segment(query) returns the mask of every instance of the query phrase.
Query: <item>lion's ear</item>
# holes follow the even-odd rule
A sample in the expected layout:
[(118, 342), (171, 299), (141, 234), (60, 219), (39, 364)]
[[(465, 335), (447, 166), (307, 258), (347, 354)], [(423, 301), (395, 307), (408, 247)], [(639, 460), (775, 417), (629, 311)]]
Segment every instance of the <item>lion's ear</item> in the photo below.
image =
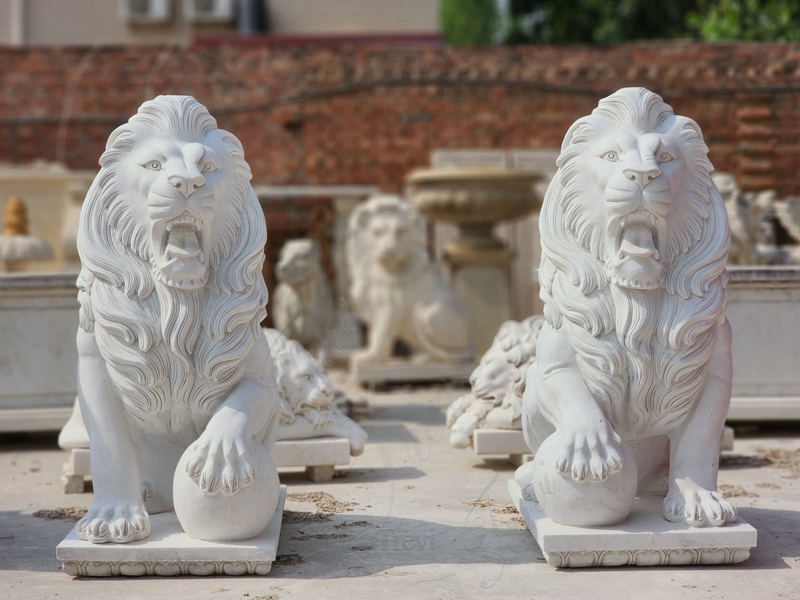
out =
[(561, 152), (556, 162), (557, 167), (561, 168), (567, 159), (566, 153), (569, 149), (573, 148), (575, 144), (578, 144), (587, 140), (586, 131), (592, 127), (588, 116), (577, 120), (569, 129), (565, 135), (561, 148)]
[(99, 161), (100, 165), (104, 167), (110, 162), (119, 157), (119, 151), (123, 150), (127, 148), (133, 147), (136, 141), (136, 136), (129, 123), (127, 123), (118, 127), (110, 134), (106, 144), (106, 149)]

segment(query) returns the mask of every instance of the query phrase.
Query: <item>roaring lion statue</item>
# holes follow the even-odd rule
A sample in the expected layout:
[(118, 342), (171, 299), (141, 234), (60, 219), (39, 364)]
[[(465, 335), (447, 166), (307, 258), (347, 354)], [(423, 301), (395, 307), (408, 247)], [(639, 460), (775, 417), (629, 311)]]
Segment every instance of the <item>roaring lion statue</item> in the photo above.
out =
[(322, 365), (309, 354), (299, 342), (288, 338), (275, 329), (264, 329), (273, 357), (273, 371), (280, 402), (280, 419), (276, 440), (295, 440), (329, 436), (344, 437), (349, 440), (351, 456), (362, 455), (367, 438), (366, 432), (338, 409), (335, 403), (336, 392), (325, 374)]
[[(591, 502), (609, 490), (620, 489), (625, 454), (633, 462), (625, 472), (634, 480), (625, 500), (632, 507), (634, 495), (664, 495), (663, 514), (666, 519), (694, 526), (717, 525), (736, 519), (736, 512), (717, 490), (719, 443), (731, 396), (731, 329), (725, 317), (729, 233), (725, 207), (711, 177), (712, 166), (697, 123), (676, 114), (658, 95), (641, 88), (625, 88), (602, 100), (592, 114), (576, 121), (566, 134), (557, 163), (558, 170), (546, 193), (540, 219), (542, 254), (539, 275), (546, 322), (538, 338), (535, 363), (529, 368), (523, 403), (524, 432), (531, 449), (542, 453), (518, 470), (515, 478), (528, 498), (552, 494), (553, 473), (580, 484), (569, 492), (587, 500), (582, 510), (588, 517), (604, 508)], [(544, 480), (535, 474), (538, 467), (550, 470)], [(626, 518), (623, 509), (614, 522)]]
[(79, 277), (80, 327), (78, 332), (80, 405), (90, 436), (95, 502), (78, 525), (79, 536), (93, 542), (130, 542), (150, 535), (149, 513), (172, 509), (173, 475), (183, 452), (192, 446), (185, 471), (206, 495), (234, 496), (259, 477), (274, 477), (277, 506), (277, 472), (256, 472), (256, 444), (268, 444), (278, 422), (279, 404), (269, 378), (272, 360), (260, 323), (266, 315), (267, 290), (261, 274), (267, 234), (263, 214), (249, 181), (251, 173), (238, 138), (219, 128), (205, 107), (189, 96), (161, 96), (142, 105), (135, 116), (111, 133), (100, 161), (101, 168), (83, 204), (78, 240), (82, 269)]
[(314, 354), (323, 365), (328, 365), (329, 349), (329, 337), (335, 324), (335, 316), (331, 292), (320, 262), (320, 248), (316, 241), (307, 239), (290, 240), (282, 247), (276, 269), (276, 276), (279, 282), (274, 294), (272, 315), (275, 327), (288, 337), (298, 341), (307, 349)]
[(367, 323), (369, 330), (367, 348), (354, 356), (354, 367), (359, 368), (373, 361), (385, 361), (391, 357), (396, 340), (407, 345), (413, 360), (422, 362), (428, 360), (452, 361), (470, 358), (473, 354), (469, 314), (464, 303), (444, 280), (428, 255), (424, 219), (414, 207), (396, 196), (376, 195), (353, 210), (349, 223), (347, 254), (351, 282), (350, 291), (356, 314)]

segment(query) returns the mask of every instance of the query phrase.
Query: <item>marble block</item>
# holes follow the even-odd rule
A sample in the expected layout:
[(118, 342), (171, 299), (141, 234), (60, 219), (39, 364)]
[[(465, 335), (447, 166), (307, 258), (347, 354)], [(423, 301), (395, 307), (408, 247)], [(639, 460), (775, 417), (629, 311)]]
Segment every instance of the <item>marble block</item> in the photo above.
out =
[(212, 575), (267, 575), (276, 557), (287, 486), (281, 486), (278, 507), (263, 532), (256, 538), (234, 542), (210, 542), (192, 538), (183, 532), (174, 511), (151, 515), (152, 533), (148, 539), (122, 544), (95, 544), (79, 539), (76, 528), (57, 546), (56, 557), (62, 564), (62, 570), (69, 575), (81, 577)]
[(350, 443), (346, 438), (336, 437), (324, 437), (311, 439), (278, 441), (271, 447), (270, 451), (277, 467), (305, 467), (307, 476), (314, 482), (323, 482), (331, 480), (336, 466), (348, 465), (350, 461)]
[(612, 526), (588, 528), (560, 525), (552, 521), (535, 501), (523, 499), (519, 485), (512, 479), (508, 483), (510, 495), (549, 564), (555, 567), (605, 567), (629, 565), (642, 566), (666, 566), (739, 563), (749, 558), (751, 548), (756, 546), (757, 531), (740, 518), (717, 527), (694, 527), (665, 520), (662, 515), (662, 497), (637, 497), (632, 511), (625, 521)]
[(519, 466), (532, 459), (531, 451), (525, 442), (523, 433), (521, 429), (477, 429), (473, 434), (473, 447), (476, 455), (509, 455), (509, 459), (512, 464)]

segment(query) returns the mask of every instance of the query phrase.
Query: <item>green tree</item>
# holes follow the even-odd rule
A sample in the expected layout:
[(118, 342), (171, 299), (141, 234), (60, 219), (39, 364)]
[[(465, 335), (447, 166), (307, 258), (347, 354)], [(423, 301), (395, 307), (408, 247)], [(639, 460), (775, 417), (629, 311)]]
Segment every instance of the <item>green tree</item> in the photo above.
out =
[(455, 45), (484, 45), (493, 43), (497, 31), (498, 17), (498, 10), (495, 0), (442, 0), (440, 4), (439, 16), (441, 29), (448, 43)]
[(687, 15), (687, 23), (696, 29), (700, 39), (708, 41), (729, 40), (762, 41), (800, 41), (800, 0), (701, 0), (697, 11), (693, 11)]

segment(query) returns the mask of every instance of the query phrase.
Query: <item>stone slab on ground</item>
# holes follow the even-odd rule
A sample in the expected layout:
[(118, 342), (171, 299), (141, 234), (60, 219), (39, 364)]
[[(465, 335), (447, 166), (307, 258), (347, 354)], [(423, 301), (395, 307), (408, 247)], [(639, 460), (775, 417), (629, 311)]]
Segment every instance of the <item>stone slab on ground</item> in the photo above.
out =
[(560, 525), (548, 518), (537, 502), (523, 499), (519, 485), (512, 479), (508, 479), (509, 494), (549, 564), (555, 567), (607, 567), (629, 565), (641, 566), (730, 564), (745, 561), (750, 555), (750, 549), (756, 546), (757, 531), (740, 517), (736, 522), (719, 527), (692, 527), (667, 521), (662, 515), (662, 497), (637, 498), (631, 515), (622, 523), (613, 526), (589, 528)]
[(796, 396), (733, 396), (727, 416), (729, 421), (800, 421), (800, 397)]
[(363, 385), (368, 386), (396, 383), (434, 383), (438, 382), (467, 383), (472, 372), (478, 364), (474, 362), (441, 362), (415, 363), (407, 361), (375, 362), (359, 369), (354, 368), (352, 359), (351, 362), (351, 380), (359, 382)]
[(286, 495), (286, 486), (281, 486), (278, 507), (262, 534), (253, 539), (236, 542), (209, 542), (192, 538), (183, 532), (174, 512), (151, 515), (151, 536), (144, 540), (122, 544), (95, 544), (79, 539), (75, 527), (56, 548), (56, 558), (61, 561), (63, 572), (78, 577), (156, 576), (265, 575), (269, 573), (276, 558)]
[(523, 430), (497, 429), (477, 429), (473, 434), (473, 449), (478, 456), (509, 455), (509, 461), (516, 466), (520, 466), (534, 458), (524, 439)]

